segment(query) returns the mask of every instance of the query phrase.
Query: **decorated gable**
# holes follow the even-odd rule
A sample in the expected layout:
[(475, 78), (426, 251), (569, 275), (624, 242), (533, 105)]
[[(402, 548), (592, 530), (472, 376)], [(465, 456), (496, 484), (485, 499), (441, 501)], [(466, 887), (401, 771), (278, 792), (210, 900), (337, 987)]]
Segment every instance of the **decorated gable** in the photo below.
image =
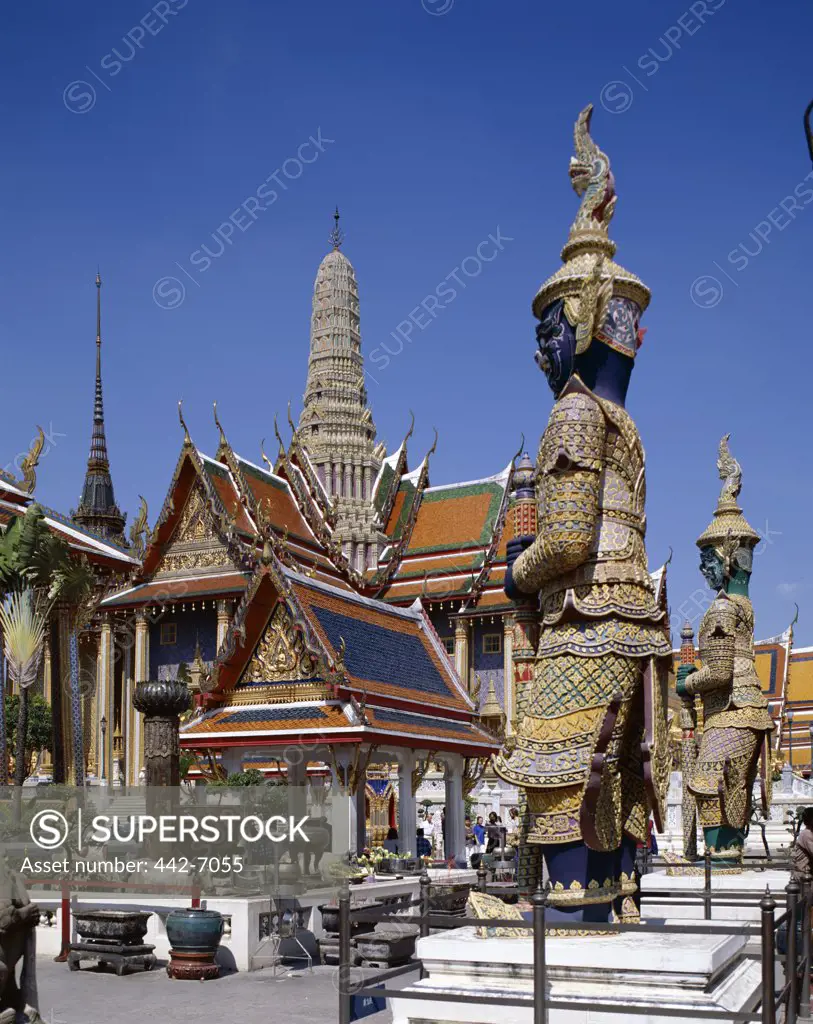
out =
[(291, 681), (312, 680), (316, 674), (316, 661), (307, 649), (301, 632), (294, 629), (290, 614), (282, 603), (278, 603), (263, 633), (240, 681), (244, 684), (274, 683)]
[(213, 519), (202, 484), (197, 480), (190, 492), (179, 520), (165, 551), (160, 560), (156, 576), (160, 577), (190, 571), (201, 571), (235, 565), (227, 549), (216, 533)]

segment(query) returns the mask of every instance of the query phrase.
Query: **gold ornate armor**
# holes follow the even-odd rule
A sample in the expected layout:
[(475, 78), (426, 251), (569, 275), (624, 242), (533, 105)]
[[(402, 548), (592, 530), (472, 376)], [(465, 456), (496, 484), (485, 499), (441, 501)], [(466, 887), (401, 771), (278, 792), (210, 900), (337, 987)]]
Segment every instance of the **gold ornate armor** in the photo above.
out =
[(575, 375), (556, 403), (540, 445), (537, 466), (538, 533), (533, 545), (518, 558), (512, 570), (519, 589), (540, 594), (542, 621), (533, 684), (519, 695), (517, 746), (497, 759), (496, 769), (501, 778), (527, 789), (532, 824), (526, 839), (531, 843), (563, 843), (581, 839), (580, 810), (597, 742), (615, 694), (621, 695), (606, 753), (596, 823), (602, 850), (617, 848), (623, 831), (645, 840), (648, 810), (640, 752), (643, 727), (642, 660), (671, 652), (664, 629), (665, 611), (657, 605), (646, 562), (644, 453), (636, 427), (626, 410), (593, 394)]
[(704, 726), (699, 752), (686, 784), (696, 799), (700, 821), (704, 829), (727, 828), (741, 831), (749, 822), (753, 786), (762, 746), (774, 728), (754, 663), (754, 612), (747, 591), (752, 562), (752, 550), (760, 538), (743, 517), (737, 501), (741, 486), (741, 469), (728, 450), (728, 434), (720, 443), (719, 471), (724, 483), (712, 523), (696, 542), (703, 553), (704, 572), (710, 582), (719, 582), (714, 576), (715, 566), (724, 585), (703, 618), (699, 633), (699, 655), (703, 667), (687, 676), (684, 687), (689, 695), (698, 695), (702, 698)]

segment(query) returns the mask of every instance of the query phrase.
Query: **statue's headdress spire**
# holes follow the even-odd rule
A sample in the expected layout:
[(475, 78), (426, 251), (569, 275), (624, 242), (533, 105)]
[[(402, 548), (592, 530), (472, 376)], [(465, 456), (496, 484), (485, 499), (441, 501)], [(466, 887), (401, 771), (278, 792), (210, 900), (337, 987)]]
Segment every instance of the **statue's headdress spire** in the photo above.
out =
[(729, 548), (736, 547), (752, 548), (760, 541), (760, 536), (750, 525), (744, 517), (737, 500), (742, 486), (742, 470), (740, 464), (732, 454), (729, 446), (730, 434), (726, 434), (719, 442), (717, 466), (722, 485), (713, 520), (697, 540), (697, 546), (702, 547), (713, 546), (724, 555)]
[(616, 206), (615, 183), (609, 159), (590, 136), (592, 105), (588, 105), (579, 115), (574, 129), (575, 155), (570, 161), (569, 172), (572, 185), (581, 202), (561, 255), (564, 265), (542, 284), (533, 302), (533, 313), (540, 321), (546, 306), (563, 299), (566, 317), (576, 329), (578, 353), (585, 352), (594, 337), (632, 359), (641, 343), (637, 320), (650, 302), (650, 291), (638, 277), (613, 261), (616, 248), (607, 231)]

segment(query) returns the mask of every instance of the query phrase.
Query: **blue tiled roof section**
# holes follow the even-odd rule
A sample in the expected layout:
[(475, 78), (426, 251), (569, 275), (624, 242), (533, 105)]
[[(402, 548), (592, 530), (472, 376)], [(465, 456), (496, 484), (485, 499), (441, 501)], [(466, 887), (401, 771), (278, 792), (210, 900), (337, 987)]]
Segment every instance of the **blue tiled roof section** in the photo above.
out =
[(318, 720), (326, 717), (321, 707), (280, 707), (276, 708), (262, 709), (248, 709), (227, 714), (223, 720), (230, 723), (235, 722), (248, 724), (284, 721), (309, 720)]
[(468, 723), (448, 720), (440, 720), (394, 710), (376, 708), (374, 712), (376, 720), (389, 724), (396, 725), (400, 724), (418, 727), (431, 733), (433, 725), (448, 731), (463, 733), (470, 733), (471, 727)]
[(353, 618), (316, 605), (311, 607), (335, 651), (340, 650), (342, 637), (346, 643), (345, 665), (350, 675), (358, 679), (375, 681), (418, 691), (431, 695), (449, 697), (449, 687), (418, 636), (395, 631), (359, 618)]

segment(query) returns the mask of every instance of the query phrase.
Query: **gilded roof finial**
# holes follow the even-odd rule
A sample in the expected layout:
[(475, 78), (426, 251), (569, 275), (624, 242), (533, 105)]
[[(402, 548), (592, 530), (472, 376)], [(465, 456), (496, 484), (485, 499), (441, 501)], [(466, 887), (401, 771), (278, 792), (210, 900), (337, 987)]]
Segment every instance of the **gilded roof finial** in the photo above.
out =
[(265, 452), (264, 447), (264, 437), (261, 442), (261, 455), (262, 459), (266, 464), (270, 473), (272, 474), (274, 473), (274, 469), (273, 465), (268, 457)]
[(339, 213), (338, 206), (336, 206), (334, 214), (334, 227), (330, 234), (329, 239), (335, 251), (340, 250), (344, 239), (344, 235), (339, 226), (340, 215)]
[(184, 432), (184, 444), (192, 447), (192, 443), (188, 428), (183, 416), (182, 409), (182, 400), (179, 400), (178, 405), (178, 412), (179, 420)]
[(404, 438), (404, 442), (405, 446), (413, 434), (415, 423), (415, 419), (414, 412), (410, 409), (410, 415), (411, 419), (410, 426)]
[(34, 492), (36, 485), (36, 469), (44, 446), (45, 436), (41, 427), (37, 425), (37, 435), (32, 443), (31, 447), (22, 462), (20, 468), (22, 475), (22, 488), (30, 494)]
[(140, 501), (140, 506), (135, 520), (130, 529), (130, 543), (133, 554), (142, 561), (149, 539), (148, 514), (148, 506), (145, 498), (139, 495)]
[(224, 449), (228, 450), (229, 446), (224, 430), (218, 418), (217, 405), (216, 399), (213, 404), (214, 421), (219, 433), (219, 439), (218, 456)]

